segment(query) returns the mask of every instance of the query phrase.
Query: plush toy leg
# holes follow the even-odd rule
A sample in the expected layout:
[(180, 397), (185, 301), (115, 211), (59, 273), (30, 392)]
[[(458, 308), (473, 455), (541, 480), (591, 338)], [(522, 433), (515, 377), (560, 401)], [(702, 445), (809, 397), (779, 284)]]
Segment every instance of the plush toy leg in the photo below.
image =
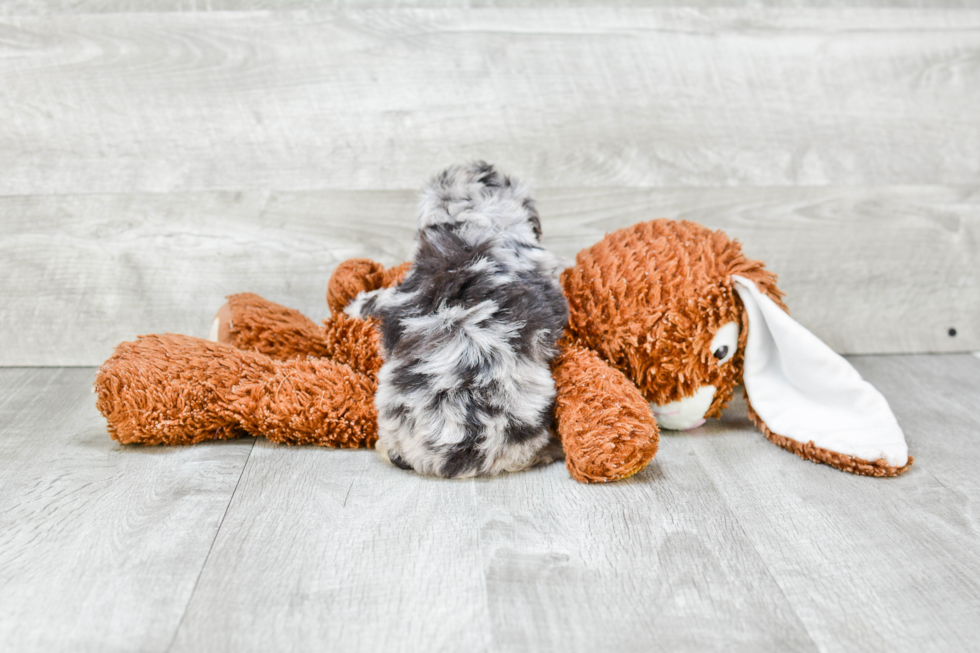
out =
[(286, 360), (305, 357), (328, 358), (347, 365), (359, 372), (375, 378), (382, 363), (379, 337), (375, 321), (351, 318), (341, 312), (324, 321), (323, 326), (318, 325), (298, 311), (282, 306), (251, 293), (244, 293), (230, 296), (227, 303), (219, 309), (212, 332), (211, 340), (249, 351), (258, 352), (279, 360)]
[(259, 378), (236, 387), (232, 408), (247, 431), (254, 435), (262, 435), (275, 442), (298, 445), (307, 444), (322, 446), (350, 448), (373, 446), (377, 440), (377, 415), (374, 403), (376, 381), (332, 360), (310, 358), (301, 360), (274, 361), (275, 373), (271, 376)]
[(654, 457), (658, 449), (659, 432), (649, 405), (636, 388), (622, 373), (609, 366), (592, 350), (569, 344), (553, 363), (553, 372), (557, 390), (556, 407), (557, 428), (565, 451), (566, 465), (572, 477), (581, 482), (605, 482), (626, 478), (642, 470)]
[(110, 436), (123, 443), (162, 444), (187, 444), (248, 434), (265, 436), (277, 442), (342, 447), (371, 446), (377, 438), (376, 415), (373, 400), (375, 381), (336, 361), (316, 359), (277, 361), (259, 353), (243, 351), (230, 346), (181, 335), (142, 336), (137, 342), (122, 343), (100, 369), (95, 384), (97, 407), (107, 419)]

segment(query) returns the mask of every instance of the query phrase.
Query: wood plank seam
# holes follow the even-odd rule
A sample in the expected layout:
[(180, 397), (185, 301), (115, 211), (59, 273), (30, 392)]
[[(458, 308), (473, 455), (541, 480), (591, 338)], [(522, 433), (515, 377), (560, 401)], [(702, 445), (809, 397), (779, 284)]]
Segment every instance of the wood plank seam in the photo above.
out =
[(183, 624), (194, 595), (210, 559), (214, 546), (226, 517), (238, 490), (254, 449), (255, 443), (255, 437), (253, 441), (241, 470), (239, 477), (234, 488), (214, 534), (213, 538), (188, 598), (179, 620), (174, 630), (171, 640), (166, 649), (167, 653), (172, 651), (181, 628)]
[(341, 508), (346, 508), (347, 503), (349, 499), (351, 491), (357, 479), (356, 475), (352, 480), (345, 495), (343, 503)]
[(802, 629), (813, 645), (814, 650), (820, 650), (820, 647), (797, 608), (789, 598), (779, 580), (770, 567), (768, 561), (762, 554), (749, 535), (746, 527), (736, 512), (730, 504), (726, 495), (718, 486), (713, 475), (703, 463), (701, 455), (697, 447), (691, 447), (695, 454), (695, 458), (705, 477), (710, 483), (711, 487), (731, 517), (733, 523), (737, 524), (743, 538), (759, 560), (773, 584), (778, 588), (783, 601), (793, 613)]
[[(0, 196), (0, 212), (6, 227), (0, 247), (0, 292), (6, 303), (0, 314), (0, 365), (100, 365), (118, 343), (144, 333), (207, 334), (214, 311), (229, 293), (249, 291), (298, 310), (315, 319), (325, 316), (324, 289), (332, 270), (344, 259), (368, 256), (390, 266), (412, 257), (415, 193), (408, 191), (275, 193), (269, 202), (265, 193), (189, 193), (185, 194), (42, 197), (14, 201)], [(682, 218), (721, 230), (743, 242), (747, 256), (764, 261), (778, 275), (793, 317), (838, 352), (848, 354), (974, 351), (980, 349), (980, 196), (980, 185), (958, 187), (661, 189), (657, 190), (536, 188), (546, 247), (571, 263), (577, 252), (596, 243), (608, 232), (656, 217)]]

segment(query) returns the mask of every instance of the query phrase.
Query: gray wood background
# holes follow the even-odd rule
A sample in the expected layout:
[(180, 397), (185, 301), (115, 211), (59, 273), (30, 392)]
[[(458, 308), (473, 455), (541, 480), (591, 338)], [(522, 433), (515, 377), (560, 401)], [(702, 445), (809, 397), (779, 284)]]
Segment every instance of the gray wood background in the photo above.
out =
[(547, 244), (568, 258), (615, 228), (658, 216), (689, 218), (728, 231), (779, 274), (793, 315), (841, 353), (968, 351), (980, 349), (980, 10), (968, 3), (804, 1), (778, 7), (756, 2), (545, 3), (478, 2), (472, 9), (447, 7), (448, 2), (412, 2), (380, 8), (369, 2), (233, 1), (146, 1), (0, 2), (0, 365), (94, 365), (105, 359), (115, 344), (144, 332), (171, 331), (202, 335), (225, 294), (249, 290), (323, 318), (325, 281), (338, 261), (358, 255), (395, 263), (410, 255), (415, 191), (444, 165), (480, 156), (528, 180), (539, 193)]

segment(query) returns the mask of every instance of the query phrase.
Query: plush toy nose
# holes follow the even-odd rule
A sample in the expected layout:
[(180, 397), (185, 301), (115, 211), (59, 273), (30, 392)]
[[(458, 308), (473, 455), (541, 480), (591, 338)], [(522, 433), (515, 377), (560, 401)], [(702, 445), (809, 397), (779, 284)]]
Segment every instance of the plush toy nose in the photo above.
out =
[(682, 430), (689, 430), (705, 423), (705, 415), (712, 403), (716, 388), (712, 385), (703, 385), (693, 395), (676, 401), (661, 405), (653, 404), (653, 410), (657, 424), (661, 429)]

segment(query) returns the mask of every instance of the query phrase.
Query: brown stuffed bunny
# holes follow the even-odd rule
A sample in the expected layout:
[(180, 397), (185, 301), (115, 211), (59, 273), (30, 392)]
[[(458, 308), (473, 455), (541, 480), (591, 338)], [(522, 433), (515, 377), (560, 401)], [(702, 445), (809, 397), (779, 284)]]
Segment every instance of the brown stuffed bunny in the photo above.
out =
[[(562, 282), (570, 308), (569, 333), (577, 345), (592, 349), (635, 384), (651, 403), (661, 429), (690, 429), (722, 413), (738, 384), (744, 383), (750, 416), (770, 441), (805, 458), (865, 476), (895, 476), (911, 466), (903, 434), (883, 397), (844, 360), (788, 316), (775, 275), (742, 254), (741, 245), (724, 234), (690, 222), (657, 220), (618, 230), (578, 255), (575, 266), (563, 272)], [(566, 452), (576, 445), (563, 436)]]
[[(722, 412), (738, 383), (745, 382), (750, 414), (771, 441), (801, 456), (859, 474), (891, 477), (910, 466), (903, 436), (884, 399), (843, 360), (787, 316), (775, 278), (760, 262), (746, 259), (738, 242), (693, 223), (658, 220), (616, 231), (578, 255), (575, 265), (561, 275), (570, 310), (569, 326), (552, 367), (556, 386), (556, 422), (571, 476), (582, 482), (619, 480), (641, 471), (657, 452), (658, 432), (653, 413), (664, 428), (689, 429)], [(179, 335), (149, 336), (120, 346), (100, 370), (97, 381), (98, 407), (107, 418), (111, 435), (122, 443), (183, 444), (244, 434), (263, 435), (279, 443), (370, 447), (378, 437), (372, 396), (382, 360), (376, 324), (347, 317), (342, 310), (358, 293), (397, 284), (409, 270), (408, 264), (387, 270), (373, 261), (353, 260), (340, 265), (330, 280), (327, 299), (333, 315), (320, 327), (299, 313), (250, 294), (232, 296), (216, 317), (211, 342)]]

